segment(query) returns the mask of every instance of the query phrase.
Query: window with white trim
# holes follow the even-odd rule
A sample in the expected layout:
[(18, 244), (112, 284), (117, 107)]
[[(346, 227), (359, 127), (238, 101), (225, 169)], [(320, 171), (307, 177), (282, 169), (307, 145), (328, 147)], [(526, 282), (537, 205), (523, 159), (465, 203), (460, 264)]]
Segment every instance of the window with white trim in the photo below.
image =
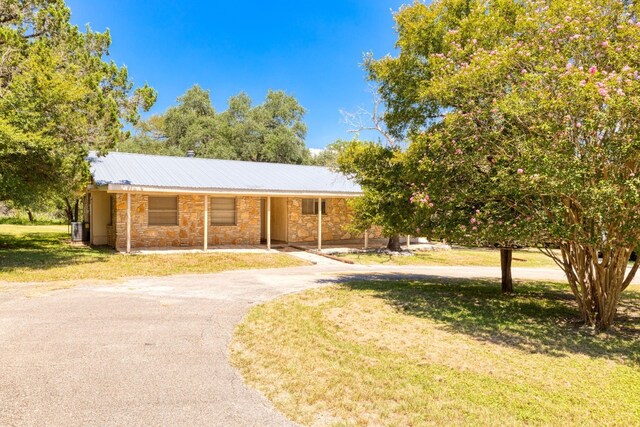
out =
[(219, 198), (215, 197), (210, 199), (211, 225), (222, 225), (231, 226), (236, 225), (236, 198)]
[(159, 197), (155, 196), (148, 196), (148, 225), (153, 226), (169, 226), (178, 225), (178, 200), (177, 196), (163, 196)]
[[(318, 199), (302, 199), (302, 215), (318, 215)], [(322, 200), (322, 215), (326, 215), (326, 200)]]

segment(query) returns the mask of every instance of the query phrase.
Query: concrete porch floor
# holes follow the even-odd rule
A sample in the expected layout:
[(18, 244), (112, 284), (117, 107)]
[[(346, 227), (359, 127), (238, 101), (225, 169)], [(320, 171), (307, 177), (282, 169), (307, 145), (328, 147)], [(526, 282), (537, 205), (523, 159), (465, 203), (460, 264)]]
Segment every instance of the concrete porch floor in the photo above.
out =
[[(289, 243), (281, 242), (276, 242), (272, 243), (270, 252), (267, 248), (267, 244), (253, 245), (221, 245), (209, 246), (206, 253), (260, 253), (311, 251), (318, 252), (317, 247), (317, 242), (313, 241), (309, 242), (293, 242)], [(322, 241), (322, 248), (319, 252), (325, 254), (329, 254), (359, 252), (364, 250), (364, 239)], [(169, 254), (204, 253), (202, 247), (182, 247), (180, 248), (135, 248), (131, 250), (131, 254), (143, 255), (156, 254)], [(403, 249), (410, 249), (416, 251), (447, 250), (451, 247), (438, 243), (413, 243), (407, 248), (405, 240), (402, 245)], [(385, 249), (389, 239), (369, 239), (367, 250), (370, 251)]]

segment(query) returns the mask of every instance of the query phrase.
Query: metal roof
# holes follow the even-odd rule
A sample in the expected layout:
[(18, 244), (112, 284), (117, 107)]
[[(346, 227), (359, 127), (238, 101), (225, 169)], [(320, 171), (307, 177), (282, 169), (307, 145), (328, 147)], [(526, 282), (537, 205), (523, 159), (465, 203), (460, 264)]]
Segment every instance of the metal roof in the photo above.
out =
[(173, 189), (177, 191), (200, 190), (215, 192), (229, 192), (233, 191), (263, 193), (341, 194), (350, 195), (362, 193), (360, 186), (344, 175), (325, 167), (210, 159), (111, 152), (105, 156), (99, 156), (91, 152), (88, 159), (95, 184), (113, 189), (125, 186), (165, 189)]

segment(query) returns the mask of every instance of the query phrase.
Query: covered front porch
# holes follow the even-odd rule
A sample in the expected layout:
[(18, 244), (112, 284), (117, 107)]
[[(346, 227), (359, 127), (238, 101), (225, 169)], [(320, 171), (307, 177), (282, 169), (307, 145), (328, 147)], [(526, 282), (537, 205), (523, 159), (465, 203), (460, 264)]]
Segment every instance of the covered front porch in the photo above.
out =
[(347, 229), (352, 213), (343, 195), (313, 196), (305, 194), (279, 194), (275, 195), (211, 193), (205, 194), (162, 192), (112, 191), (94, 188), (89, 191), (86, 200), (89, 206), (90, 240), (91, 245), (109, 245), (125, 253), (154, 251), (164, 252), (174, 250), (267, 250), (297, 245), (318, 250), (340, 246), (367, 248), (372, 233), (364, 233), (359, 237)]

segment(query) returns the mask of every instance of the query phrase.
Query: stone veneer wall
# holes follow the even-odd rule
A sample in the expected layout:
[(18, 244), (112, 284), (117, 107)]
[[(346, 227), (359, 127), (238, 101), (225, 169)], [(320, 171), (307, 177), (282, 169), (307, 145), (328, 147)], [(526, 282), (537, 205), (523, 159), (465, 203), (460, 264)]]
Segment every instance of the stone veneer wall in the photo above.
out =
[[(323, 241), (338, 240), (359, 239), (364, 237), (359, 234), (354, 234), (347, 229), (352, 217), (352, 211), (348, 204), (348, 200), (343, 198), (328, 198), (322, 200), (326, 201), (326, 214), (322, 216), (322, 237)], [(288, 237), (289, 242), (308, 242), (317, 240), (317, 214), (311, 215), (302, 215), (302, 198), (288, 198), (288, 214), (289, 218)]]
[[(131, 248), (173, 247), (202, 247), (204, 240), (204, 196), (196, 195), (178, 195), (178, 225), (168, 226), (148, 226), (148, 196), (141, 194), (131, 194)], [(240, 244), (256, 245), (260, 243), (260, 199), (255, 197), (237, 197), (237, 215), (236, 226), (217, 226), (209, 225), (208, 238), (210, 245)], [(109, 244), (120, 250), (126, 250), (126, 236), (127, 198), (126, 194), (116, 194), (114, 208), (114, 225), (108, 228)]]
[[(107, 242), (108, 246), (116, 248), (116, 240), (117, 210), (116, 208), (117, 204), (117, 195), (110, 195), (110, 204), (112, 224), (107, 225)], [(125, 209), (126, 207), (126, 198), (125, 200)], [(126, 230), (126, 224), (125, 227)]]

